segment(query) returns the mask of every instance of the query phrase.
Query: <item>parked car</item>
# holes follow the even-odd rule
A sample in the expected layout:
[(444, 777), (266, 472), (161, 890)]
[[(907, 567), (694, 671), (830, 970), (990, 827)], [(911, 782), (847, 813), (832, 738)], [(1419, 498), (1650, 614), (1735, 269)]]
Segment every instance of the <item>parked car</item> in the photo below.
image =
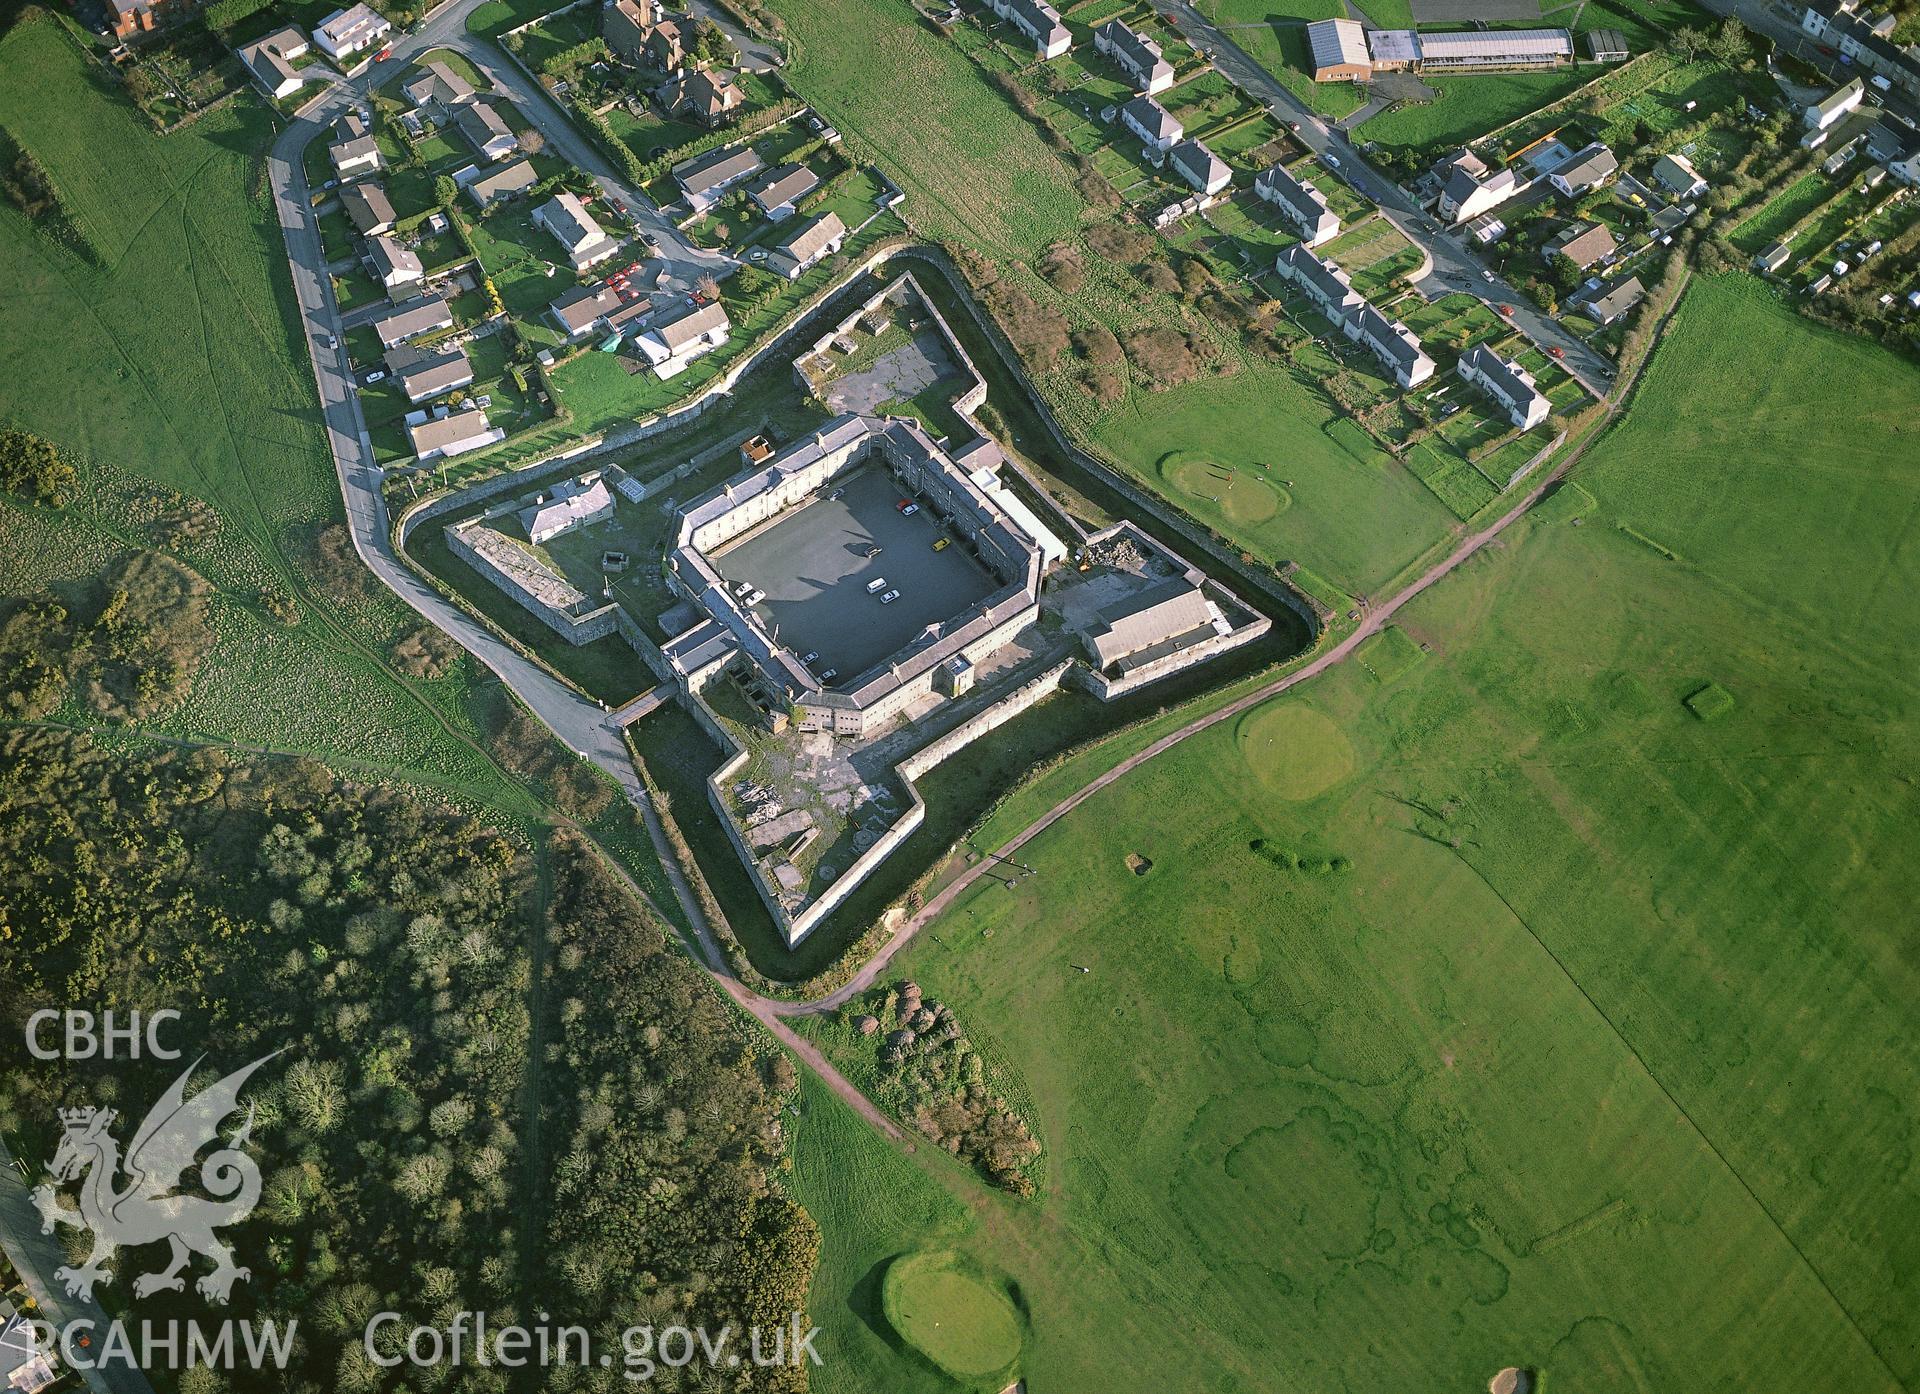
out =
[(801, 663), (810, 665), (818, 659), (819, 655), (817, 651), (809, 651), (802, 656)]
[(867, 592), (871, 594), (879, 592), (887, 587), (887, 583), (884, 577), (878, 577), (868, 582), (866, 588)]
[(933, 550), (937, 552), (945, 549), (951, 545), (952, 538), (943, 535), (937, 539), (933, 544)]
[(370, 371), (366, 374), (364, 380), (367, 385), (373, 385), (385, 380), (388, 375), (387, 370), (383, 368), (379, 368)]
[(838, 674), (837, 668), (830, 668), (820, 675), (821, 682), (830, 682), (837, 678)]
[(891, 589), (880, 595), (880, 601), (883, 605), (892, 603), (899, 598), (900, 594), (899, 589)]
[(916, 503), (908, 502), (901, 510), (903, 516), (911, 516), (915, 514), (919, 511), (919, 505)]
[(882, 552), (882, 548), (879, 544), (869, 545), (865, 552), (866, 559), (871, 560), (876, 559)]
[(767, 599), (766, 592), (756, 587), (748, 592), (744, 599), (744, 604), (750, 608), (758, 606)]

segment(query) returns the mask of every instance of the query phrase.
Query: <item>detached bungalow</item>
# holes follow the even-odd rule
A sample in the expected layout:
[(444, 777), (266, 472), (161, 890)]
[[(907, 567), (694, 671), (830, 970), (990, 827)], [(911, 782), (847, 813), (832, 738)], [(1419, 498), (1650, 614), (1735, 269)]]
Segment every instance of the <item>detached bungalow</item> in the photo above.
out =
[(1594, 141), (1549, 174), (1549, 182), (1562, 196), (1579, 197), (1602, 186), (1618, 172), (1619, 164), (1612, 151), (1602, 143)]
[(569, 261), (576, 272), (583, 272), (596, 263), (614, 255), (618, 247), (586, 210), (579, 198), (570, 192), (563, 191), (534, 211), (533, 221), (550, 232), (565, 248)]
[(492, 160), (502, 159), (518, 150), (518, 141), (511, 129), (492, 104), (475, 100), (460, 108), (454, 118), (454, 124), (483, 159)]
[(697, 304), (689, 301), (662, 314), (635, 339), (634, 345), (646, 358), (662, 380), (675, 376), (694, 360), (727, 342), (731, 326), (724, 308), (720, 303)]
[(725, 191), (733, 185), (762, 171), (765, 167), (759, 155), (750, 147), (732, 147), (718, 149), (675, 164), (670, 173), (680, 188), (691, 211), (701, 212), (717, 203)]
[(1544, 253), (1550, 259), (1556, 255), (1566, 258), (1577, 270), (1584, 270), (1612, 255), (1616, 250), (1617, 244), (1609, 229), (1602, 223), (1570, 225), (1545, 244)]
[(583, 479), (565, 481), (554, 487), (550, 495), (537, 495), (535, 504), (519, 511), (518, 517), (531, 542), (537, 545), (577, 529), (603, 522), (614, 515), (615, 505), (604, 479), (596, 477), (590, 481)]
[(386, 351), (384, 360), (387, 370), (411, 402), (418, 403), (468, 385), (474, 381), (474, 371), (463, 347), (421, 349), (409, 343), (404, 343)]
[(1186, 140), (1174, 147), (1169, 154), (1170, 162), (1178, 174), (1201, 195), (1212, 195), (1228, 187), (1232, 180), (1232, 170), (1199, 140)]
[(1066, 53), (1071, 47), (1071, 35), (1056, 9), (1044, 0), (988, 0), (995, 15), (1011, 23), (1033, 43), (1039, 58), (1050, 59)]
[(1124, 73), (1139, 92), (1149, 95), (1157, 93), (1172, 85), (1175, 75), (1173, 67), (1164, 57), (1160, 45), (1152, 39), (1138, 33), (1121, 20), (1113, 19), (1095, 29), (1094, 40), (1096, 49), (1110, 58)]
[(274, 99), (281, 99), (299, 90), (304, 81), (292, 63), (312, 50), (307, 36), (297, 28), (290, 25), (237, 50), (238, 56), (258, 84)]
[(1602, 326), (1609, 325), (1622, 317), (1645, 298), (1645, 290), (1637, 276), (1632, 276), (1607, 288), (1604, 293), (1589, 301), (1583, 308), (1586, 314)]
[(453, 327), (454, 319), (447, 301), (442, 296), (433, 295), (415, 298), (398, 306), (389, 314), (373, 322), (373, 327), (383, 349), (390, 349), (413, 338)]
[(359, 234), (368, 236), (387, 232), (392, 229), (396, 219), (395, 209), (381, 186), (373, 183), (348, 185), (341, 190), (340, 197), (344, 212)]
[(1337, 235), (1340, 229), (1340, 221), (1316, 186), (1309, 181), (1299, 179), (1281, 165), (1274, 165), (1256, 176), (1254, 190), (1257, 196), (1274, 205), (1309, 247), (1320, 245)]
[(334, 59), (342, 59), (380, 44), (392, 28), (391, 23), (367, 4), (361, 3), (332, 12), (312, 31), (315, 44)]
[(1459, 360), (1458, 371), (1463, 380), (1480, 388), (1501, 407), (1516, 428), (1526, 431), (1543, 422), (1550, 413), (1550, 404), (1546, 396), (1538, 391), (1533, 377), (1514, 360), (1505, 359), (1483, 344), (1474, 347)]
[(582, 339), (599, 327), (624, 333), (634, 323), (649, 315), (659, 306), (654, 297), (642, 296), (626, 299), (605, 283), (592, 286), (578, 286), (549, 302), (548, 315), (571, 342)]
[(1680, 154), (1667, 154), (1660, 157), (1653, 166), (1652, 176), (1656, 183), (1679, 200), (1694, 200), (1707, 193), (1709, 186), (1686, 157)]
[(424, 279), (423, 265), (416, 253), (384, 235), (377, 235), (368, 239), (366, 259), (373, 275), (390, 294), (399, 288), (419, 282)]
[(1121, 111), (1122, 123), (1143, 141), (1150, 156), (1157, 160), (1179, 143), (1184, 135), (1184, 128), (1162, 105), (1150, 97), (1142, 96), (1128, 101)]
[(505, 431), (490, 424), (485, 412), (474, 407), (407, 427), (417, 461), (424, 462), (439, 458), (456, 456), (486, 447), (505, 438)]
[(797, 232), (773, 249), (767, 260), (767, 268), (789, 280), (797, 279), (814, 266), (840, 250), (848, 231), (837, 214), (830, 212), (811, 220)]
[(529, 160), (519, 159), (471, 181), (466, 185), (466, 191), (478, 207), (484, 210), (497, 203), (522, 193), (538, 184), (540, 178)]
[(421, 65), (421, 72), (404, 84), (403, 91), (416, 108), (432, 105), (446, 111), (472, 101), (476, 94), (474, 86), (440, 60), (430, 60)]
[(775, 222), (783, 221), (794, 214), (799, 201), (819, 186), (820, 180), (812, 170), (803, 165), (790, 163), (775, 168), (747, 188), (747, 196), (766, 217)]

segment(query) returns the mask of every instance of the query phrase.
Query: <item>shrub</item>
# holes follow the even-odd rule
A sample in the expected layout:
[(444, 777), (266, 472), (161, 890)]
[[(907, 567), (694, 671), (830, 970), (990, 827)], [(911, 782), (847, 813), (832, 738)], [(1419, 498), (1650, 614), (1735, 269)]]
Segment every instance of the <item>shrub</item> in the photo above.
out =
[(0, 484), (13, 494), (55, 507), (64, 506), (77, 484), (77, 472), (53, 444), (30, 432), (15, 428), (0, 429)]

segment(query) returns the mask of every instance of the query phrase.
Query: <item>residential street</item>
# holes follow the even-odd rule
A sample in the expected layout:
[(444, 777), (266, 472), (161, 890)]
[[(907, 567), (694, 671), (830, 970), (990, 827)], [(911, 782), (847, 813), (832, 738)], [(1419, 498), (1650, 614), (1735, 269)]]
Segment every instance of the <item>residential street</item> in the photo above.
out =
[[(38, 1317), (59, 1330), (69, 1329), (75, 1322), (93, 1322), (93, 1349), (99, 1350), (105, 1337), (98, 1334), (114, 1319), (97, 1300), (71, 1299), (53, 1277), (57, 1269), (68, 1264), (59, 1235), (42, 1234), (42, 1220), (30, 1196), (41, 1175), (29, 1166), (33, 1180), (24, 1179), (4, 1143), (0, 1143), (0, 1241), (39, 1308)], [(155, 1394), (142, 1371), (115, 1364), (105, 1369), (78, 1371), (93, 1394)], [(124, 1263), (115, 1269), (116, 1277), (123, 1276)]]
[(1349, 142), (1344, 132), (1331, 128), (1185, 0), (1154, 0), (1154, 6), (1186, 39), (1209, 55), (1217, 68), (1244, 91), (1265, 103), (1281, 121), (1299, 124), (1298, 138), (1318, 155), (1338, 162), (1330, 169), (1377, 206), (1402, 233), (1430, 254), (1433, 265), (1431, 278), (1441, 289), (1471, 294), (1495, 306), (1512, 306), (1511, 324), (1538, 346), (1564, 352), (1563, 366), (1597, 397), (1605, 397), (1614, 380), (1613, 365), (1502, 280), (1489, 278), (1487, 265), (1463, 241), (1417, 207), (1398, 186), (1367, 163)]

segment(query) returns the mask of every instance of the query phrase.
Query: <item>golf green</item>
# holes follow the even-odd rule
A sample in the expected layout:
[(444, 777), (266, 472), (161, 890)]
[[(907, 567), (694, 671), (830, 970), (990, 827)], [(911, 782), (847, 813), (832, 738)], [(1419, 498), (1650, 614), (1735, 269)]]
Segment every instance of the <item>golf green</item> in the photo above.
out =
[(943, 1250), (906, 1254), (892, 1261), (884, 1280), (882, 1298), (885, 1315), (898, 1334), (944, 1372), (963, 1382), (1005, 1375), (1020, 1352), (1021, 1322), (1010, 1301), (984, 1278), (973, 1273), (957, 1254)]
[(1210, 504), (1232, 523), (1253, 524), (1269, 520), (1290, 505), (1292, 499), (1280, 485), (1248, 470), (1226, 466), (1207, 458), (1174, 454), (1162, 461), (1161, 472), (1168, 483), (1189, 497)]
[(1284, 800), (1303, 801), (1319, 795), (1353, 773), (1355, 752), (1342, 730), (1318, 710), (1297, 701), (1281, 700), (1258, 708), (1244, 716), (1236, 727), (1236, 743), (1240, 754), (1261, 782)]

